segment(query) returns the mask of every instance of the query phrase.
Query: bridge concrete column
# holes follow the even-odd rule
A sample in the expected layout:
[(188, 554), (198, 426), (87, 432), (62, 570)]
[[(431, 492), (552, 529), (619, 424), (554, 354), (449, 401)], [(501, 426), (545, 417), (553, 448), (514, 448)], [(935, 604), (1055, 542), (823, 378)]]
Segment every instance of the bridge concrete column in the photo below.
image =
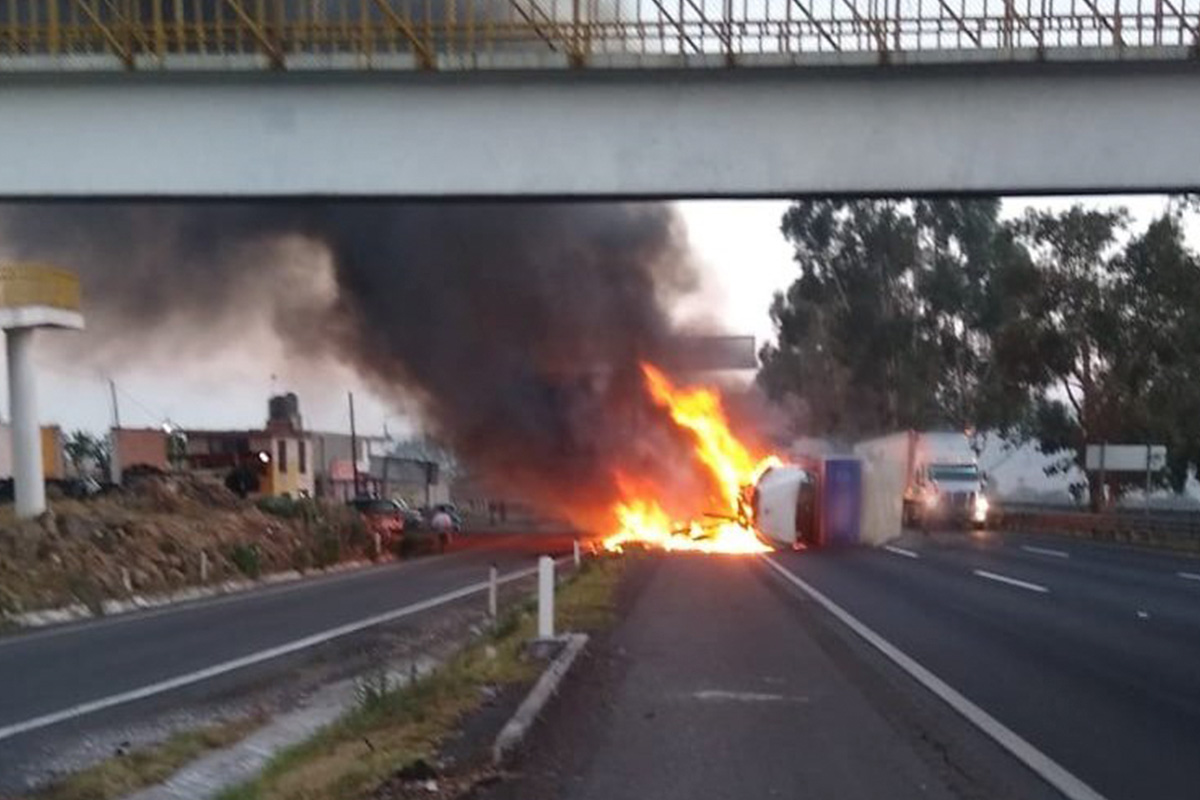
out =
[(12, 434), (13, 472), (16, 516), (23, 519), (38, 516), (46, 510), (41, 434), (36, 403), (36, 377), (33, 356), (34, 333), (37, 328), (82, 329), (83, 323), (78, 276), (64, 270), (35, 264), (0, 265), (0, 327), (5, 334)]
[(36, 400), (36, 377), (32, 357), (32, 350), (35, 329), (31, 327), (9, 328), (5, 333), (6, 341), (10, 410), (12, 421), (12, 438), (15, 503), (15, 512), (18, 518), (30, 518), (42, 514), (46, 509), (41, 439)]

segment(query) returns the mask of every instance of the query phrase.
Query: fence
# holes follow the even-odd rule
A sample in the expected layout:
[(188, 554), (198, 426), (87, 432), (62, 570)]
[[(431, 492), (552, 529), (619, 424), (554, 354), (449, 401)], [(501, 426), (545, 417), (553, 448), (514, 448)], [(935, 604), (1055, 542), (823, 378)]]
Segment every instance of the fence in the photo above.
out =
[(1200, 49), (1200, 0), (754, 0), (409, 0), (0, 0), (0, 57), (8, 57), (5, 68), (18, 68), (21, 57), (47, 56), (80, 66), (98, 66), (79, 57), (100, 56), (113, 66), (152, 68), (156, 66), (203, 67), (204, 56), (226, 56), (223, 67), (236, 66), (228, 56), (251, 56), (245, 66), (283, 68), (314, 57), (327, 67), (335, 56), (351, 57), (347, 65), (423, 69), (453, 69), (540, 65), (589, 66), (653, 65), (655, 57), (679, 56), (665, 63), (716, 66), (755, 63), (755, 57), (867, 56), (882, 62), (907, 53), (981, 53), (993, 58), (1025, 50), (1043, 57), (1051, 51), (1077, 51), (1077, 57), (1095, 57), (1097, 49), (1118, 55), (1130, 48), (1186, 48), (1193, 58)]
[(1186, 550), (1200, 550), (1200, 512), (1186, 511), (1154, 511), (1147, 513), (1127, 509), (1114, 513), (1095, 513), (1042, 506), (1031, 506), (1008, 504), (1002, 508), (1001, 524), (1006, 529), (1037, 532), (1059, 533), (1106, 541), (1157, 545)]

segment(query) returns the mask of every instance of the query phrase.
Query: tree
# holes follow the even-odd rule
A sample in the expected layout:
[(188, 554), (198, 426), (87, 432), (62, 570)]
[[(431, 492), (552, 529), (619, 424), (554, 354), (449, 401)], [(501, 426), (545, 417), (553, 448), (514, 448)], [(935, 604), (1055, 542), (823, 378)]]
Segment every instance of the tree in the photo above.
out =
[(1150, 224), (1145, 233), (1131, 240), (1113, 264), (1115, 297), (1123, 314), (1119, 334), (1120, 357), (1114, 359), (1114, 370), (1126, 409), (1123, 424), (1135, 426), (1132, 432), (1139, 440), (1168, 445), (1167, 481), (1177, 492), (1182, 490), (1190, 470), (1200, 466), (1200, 315), (1200, 258), (1185, 245), (1183, 219), (1186, 206), (1176, 205)]
[(907, 427), (1009, 425), (1015, 417), (1014, 391), (991, 366), (991, 329), (1003, 315), (993, 298), (993, 286), (1010, 284), (1007, 271), (1029, 265), (1014, 237), (998, 221), (999, 203), (995, 199), (939, 200), (798, 201), (788, 209), (781, 230), (794, 248), (800, 276), (785, 293), (777, 294), (770, 310), (779, 339), (763, 348), (759, 382), (773, 399), (801, 405), (805, 412), (801, 427), (811, 431), (857, 435)]
[[(1199, 462), (1200, 414), (1200, 324), (1194, 312), (1200, 305), (1200, 264), (1185, 244), (1181, 217), (1185, 207), (1177, 206), (1151, 223), (1145, 232), (1119, 244), (1129, 225), (1125, 210), (1098, 211), (1076, 206), (1062, 213), (1030, 211), (1012, 227), (1035, 256), (1036, 278), (1008, 309), (1014, 321), (1001, 327), (996, 347), (997, 369), (1030, 388), (1033, 410), (1028, 419), (1028, 432), (1043, 452), (1061, 456), (1051, 470), (1083, 469), (1087, 443), (1148, 442), (1169, 444), (1169, 483), (1181, 490), (1190, 466)], [(1143, 476), (1110, 474), (1105, 488), (1116, 496), (1129, 484), (1142, 485)], [(1087, 475), (1088, 496), (1094, 509), (1102, 506), (1104, 494), (1099, 473)]]
[[(1126, 210), (1088, 210), (1079, 204), (1061, 213), (1030, 210), (1014, 222), (1000, 222), (996, 200), (833, 200), (796, 202), (785, 215), (781, 229), (794, 248), (800, 276), (770, 307), (779, 338), (763, 348), (759, 382), (778, 403), (800, 409), (802, 431), (855, 436), (902, 428), (948, 427), (1000, 432), (1013, 439), (1035, 439), (1043, 452), (1059, 456), (1050, 471), (1082, 470), (1087, 443), (1148, 442), (1168, 445), (1168, 483), (1178, 491), (1200, 461), (1200, 262), (1185, 242), (1183, 216), (1200, 208), (1195, 198), (1179, 197), (1141, 234), (1130, 236)], [(1072, 489), (1099, 506), (1103, 495), (1097, 474)], [(1117, 493), (1145, 476), (1108, 475), (1108, 490)]]
[(105, 480), (109, 480), (111, 465), (111, 447), (107, 440), (82, 430), (75, 430), (69, 436), (64, 445), (64, 451), (76, 474), (82, 476), (97, 469)]

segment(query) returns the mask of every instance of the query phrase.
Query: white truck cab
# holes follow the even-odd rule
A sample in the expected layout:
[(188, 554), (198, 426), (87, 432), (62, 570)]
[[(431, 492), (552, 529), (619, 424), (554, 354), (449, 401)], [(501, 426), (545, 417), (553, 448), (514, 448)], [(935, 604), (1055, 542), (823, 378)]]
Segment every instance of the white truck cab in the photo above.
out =
[(767, 469), (751, 489), (751, 521), (760, 538), (773, 547), (799, 549), (817, 544), (818, 531), (817, 500), (817, 478), (814, 472), (794, 464), (784, 464)]
[(986, 527), (991, 510), (983, 476), (965, 434), (956, 432), (910, 432), (908, 474), (903, 502), (904, 525), (926, 528), (938, 524), (961, 525), (967, 524), (977, 528)]

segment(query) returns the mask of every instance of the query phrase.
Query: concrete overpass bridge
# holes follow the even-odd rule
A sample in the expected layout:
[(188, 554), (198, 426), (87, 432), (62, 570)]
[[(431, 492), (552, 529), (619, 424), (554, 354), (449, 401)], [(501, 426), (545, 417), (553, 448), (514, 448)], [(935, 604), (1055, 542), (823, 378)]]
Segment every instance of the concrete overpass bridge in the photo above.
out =
[(791, 195), (802, 193), (1138, 191), (1196, 189), (1200, 180), (1200, 0), (0, 0), (0, 153), (0, 194), (9, 198), (83, 196), (493, 196), (618, 197)]

